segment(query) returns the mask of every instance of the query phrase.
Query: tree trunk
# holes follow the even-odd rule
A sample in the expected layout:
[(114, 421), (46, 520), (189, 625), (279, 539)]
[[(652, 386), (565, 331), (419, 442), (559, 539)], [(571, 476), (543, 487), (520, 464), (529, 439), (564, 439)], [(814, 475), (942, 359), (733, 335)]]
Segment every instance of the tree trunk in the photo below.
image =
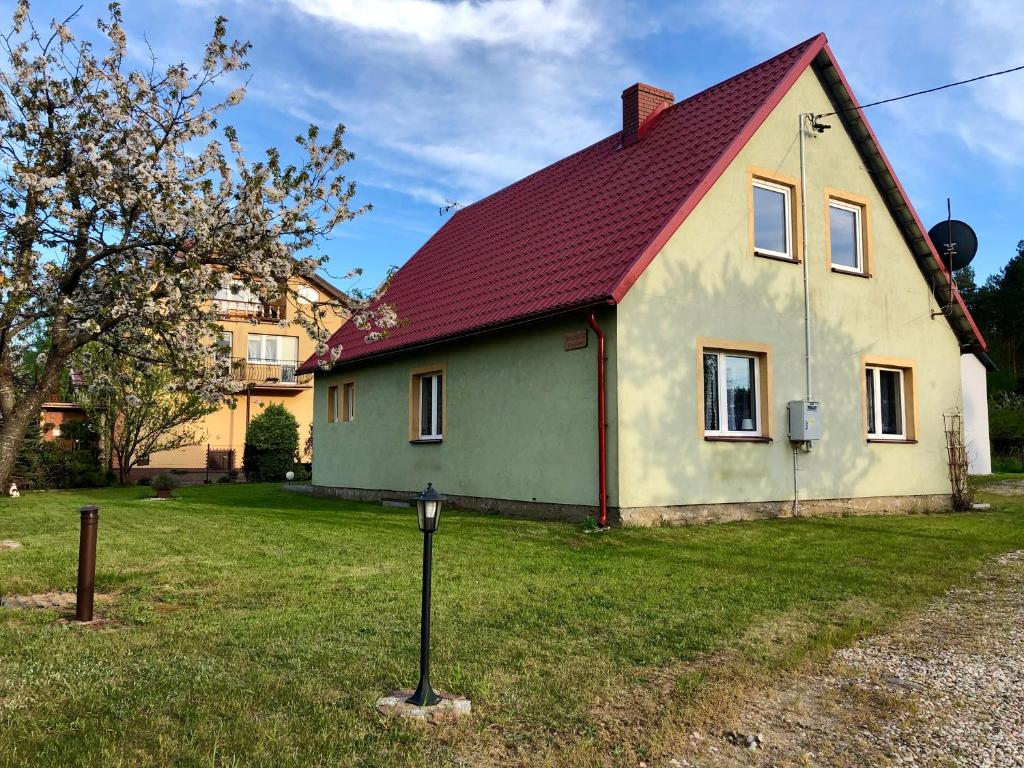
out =
[(37, 380), (33, 388), (25, 392), (24, 396), (14, 402), (13, 407), (6, 412), (3, 420), (0, 424), (0, 495), (6, 495), (15, 463), (23, 442), (27, 430), (32, 421), (40, 419), (41, 406), (58, 381), (65, 361), (54, 355), (48, 362), (43, 374)]
[(26, 432), (33, 419), (39, 420), (41, 406), (45, 399), (45, 392), (37, 389), (23, 398), (8, 412), (7, 416), (0, 425), (0, 495), (6, 495), (17, 458)]

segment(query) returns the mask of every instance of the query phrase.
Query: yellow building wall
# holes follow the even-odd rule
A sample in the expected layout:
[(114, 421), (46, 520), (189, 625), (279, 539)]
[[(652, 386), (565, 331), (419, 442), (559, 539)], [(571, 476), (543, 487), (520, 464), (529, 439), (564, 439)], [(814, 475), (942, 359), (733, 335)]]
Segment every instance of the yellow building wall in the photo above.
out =
[[(798, 115), (803, 112), (828, 113), (834, 109), (813, 70), (806, 71), (619, 304), (617, 357), (619, 433), (619, 504), (624, 508), (733, 502), (786, 501), (793, 498), (793, 454), (787, 436), (786, 403), (805, 397), (802, 265), (753, 256), (748, 205), (751, 166), (799, 178)], [(943, 413), (960, 406), (959, 344), (944, 317), (931, 317), (938, 308), (927, 283), (838, 117), (831, 117), (832, 130), (806, 141), (808, 260), (811, 299), (814, 396), (822, 405), (823, 435), (809, 454), (800, 454), (798, 480), (802, 499), (949, 494), (943, 428)], [(697, 347), (699, 336), (768, 346), (770, 353), (772, 443), (708, 442), (703, 435)], [(863, 400), (865, 354), (910, 359), (916, 366), (918, 443), (884, 444), (866, 442)], [(867, 198), (872, 260), (871, 279), (833, 272), (826, 251), (827, 218), (826, 188), (835, 188)]]
[[(313, 382), (310, 374), (304, 384), (279, 384), (271, 385), (256, 383), (248, 390), (244, 389), (211, 414), (195, 423), (189, 428), (196, 436), (196, 444), (170, 451), (151, 454), (149, 467), (171, 469), (205, 469), (207, 447), (216, 450), (235, 450), (234, 469), (241, 470), (248, 409), (249, 419), (254, 418), (271, 404), (280, 404), (290, 411), (298, 420), (300, 456), (303, 452), (313, 419)], [(230, 319), (223, 317), (220, 323), (223, 331), (232, 333), (231, 358), (247, 359), (249, 334), (297, 337), (298, 341), (297, 364), (301, 364), (315, 352), (316, 342), (301, 326), (293, 322), (286, 326), (277, 321), (253, 321), (242, 318)], [(345, 318), (331, 310), (324, 322), (331, 334), (340, 327)], [(293, 295), (288, 295), (285, 319), (294, 318), (299, 310)], [(291, 288), (309, 284), (300, 279), (292, 279)], [(323, 289), (311, 284), (323, 297)]]

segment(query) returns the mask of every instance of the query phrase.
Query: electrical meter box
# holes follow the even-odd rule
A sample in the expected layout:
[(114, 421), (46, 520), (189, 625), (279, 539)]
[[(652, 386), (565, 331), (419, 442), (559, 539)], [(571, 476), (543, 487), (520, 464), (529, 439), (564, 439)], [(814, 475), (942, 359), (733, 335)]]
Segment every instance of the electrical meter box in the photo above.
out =
[(821, 420), (820, 403), (813, 401), (790, 401), (788, 405), (789, 419), (789, 439), (793, 442), (807, 442), (821, 439)]

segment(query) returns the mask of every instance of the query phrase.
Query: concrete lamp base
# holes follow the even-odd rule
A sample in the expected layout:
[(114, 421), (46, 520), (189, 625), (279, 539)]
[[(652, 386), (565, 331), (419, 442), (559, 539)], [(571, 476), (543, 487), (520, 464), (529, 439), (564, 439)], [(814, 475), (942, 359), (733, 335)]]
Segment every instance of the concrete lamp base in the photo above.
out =
[(413, 689), (400, 689), (377, 700), (376, 707), (381, 716), (402, 716), (428, 722), (435, 722), (468, 714), (471, 710), (471, 701), (465, 697), (437, 691), (440, 701), (434, 705), (424, 706), (418, 706), (410, 703), (406, 700), (414, 693)]

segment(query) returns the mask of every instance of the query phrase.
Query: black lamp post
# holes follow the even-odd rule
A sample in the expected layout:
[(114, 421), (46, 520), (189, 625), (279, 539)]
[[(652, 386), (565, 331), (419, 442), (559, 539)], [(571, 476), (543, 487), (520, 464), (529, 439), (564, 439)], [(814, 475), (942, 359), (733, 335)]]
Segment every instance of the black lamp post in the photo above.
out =
[(420, 680), (416, 691), (407, 701), (413, 705), (426, 706), (436, 704), (440, 699), (429, 683), (429, 654), (431, 593), (432, 536), (438, 526), (443, 499), (429, 482), (427, 488), (416, 499), (419, 529), (424, 533), (422, 601), (421, 616)]

